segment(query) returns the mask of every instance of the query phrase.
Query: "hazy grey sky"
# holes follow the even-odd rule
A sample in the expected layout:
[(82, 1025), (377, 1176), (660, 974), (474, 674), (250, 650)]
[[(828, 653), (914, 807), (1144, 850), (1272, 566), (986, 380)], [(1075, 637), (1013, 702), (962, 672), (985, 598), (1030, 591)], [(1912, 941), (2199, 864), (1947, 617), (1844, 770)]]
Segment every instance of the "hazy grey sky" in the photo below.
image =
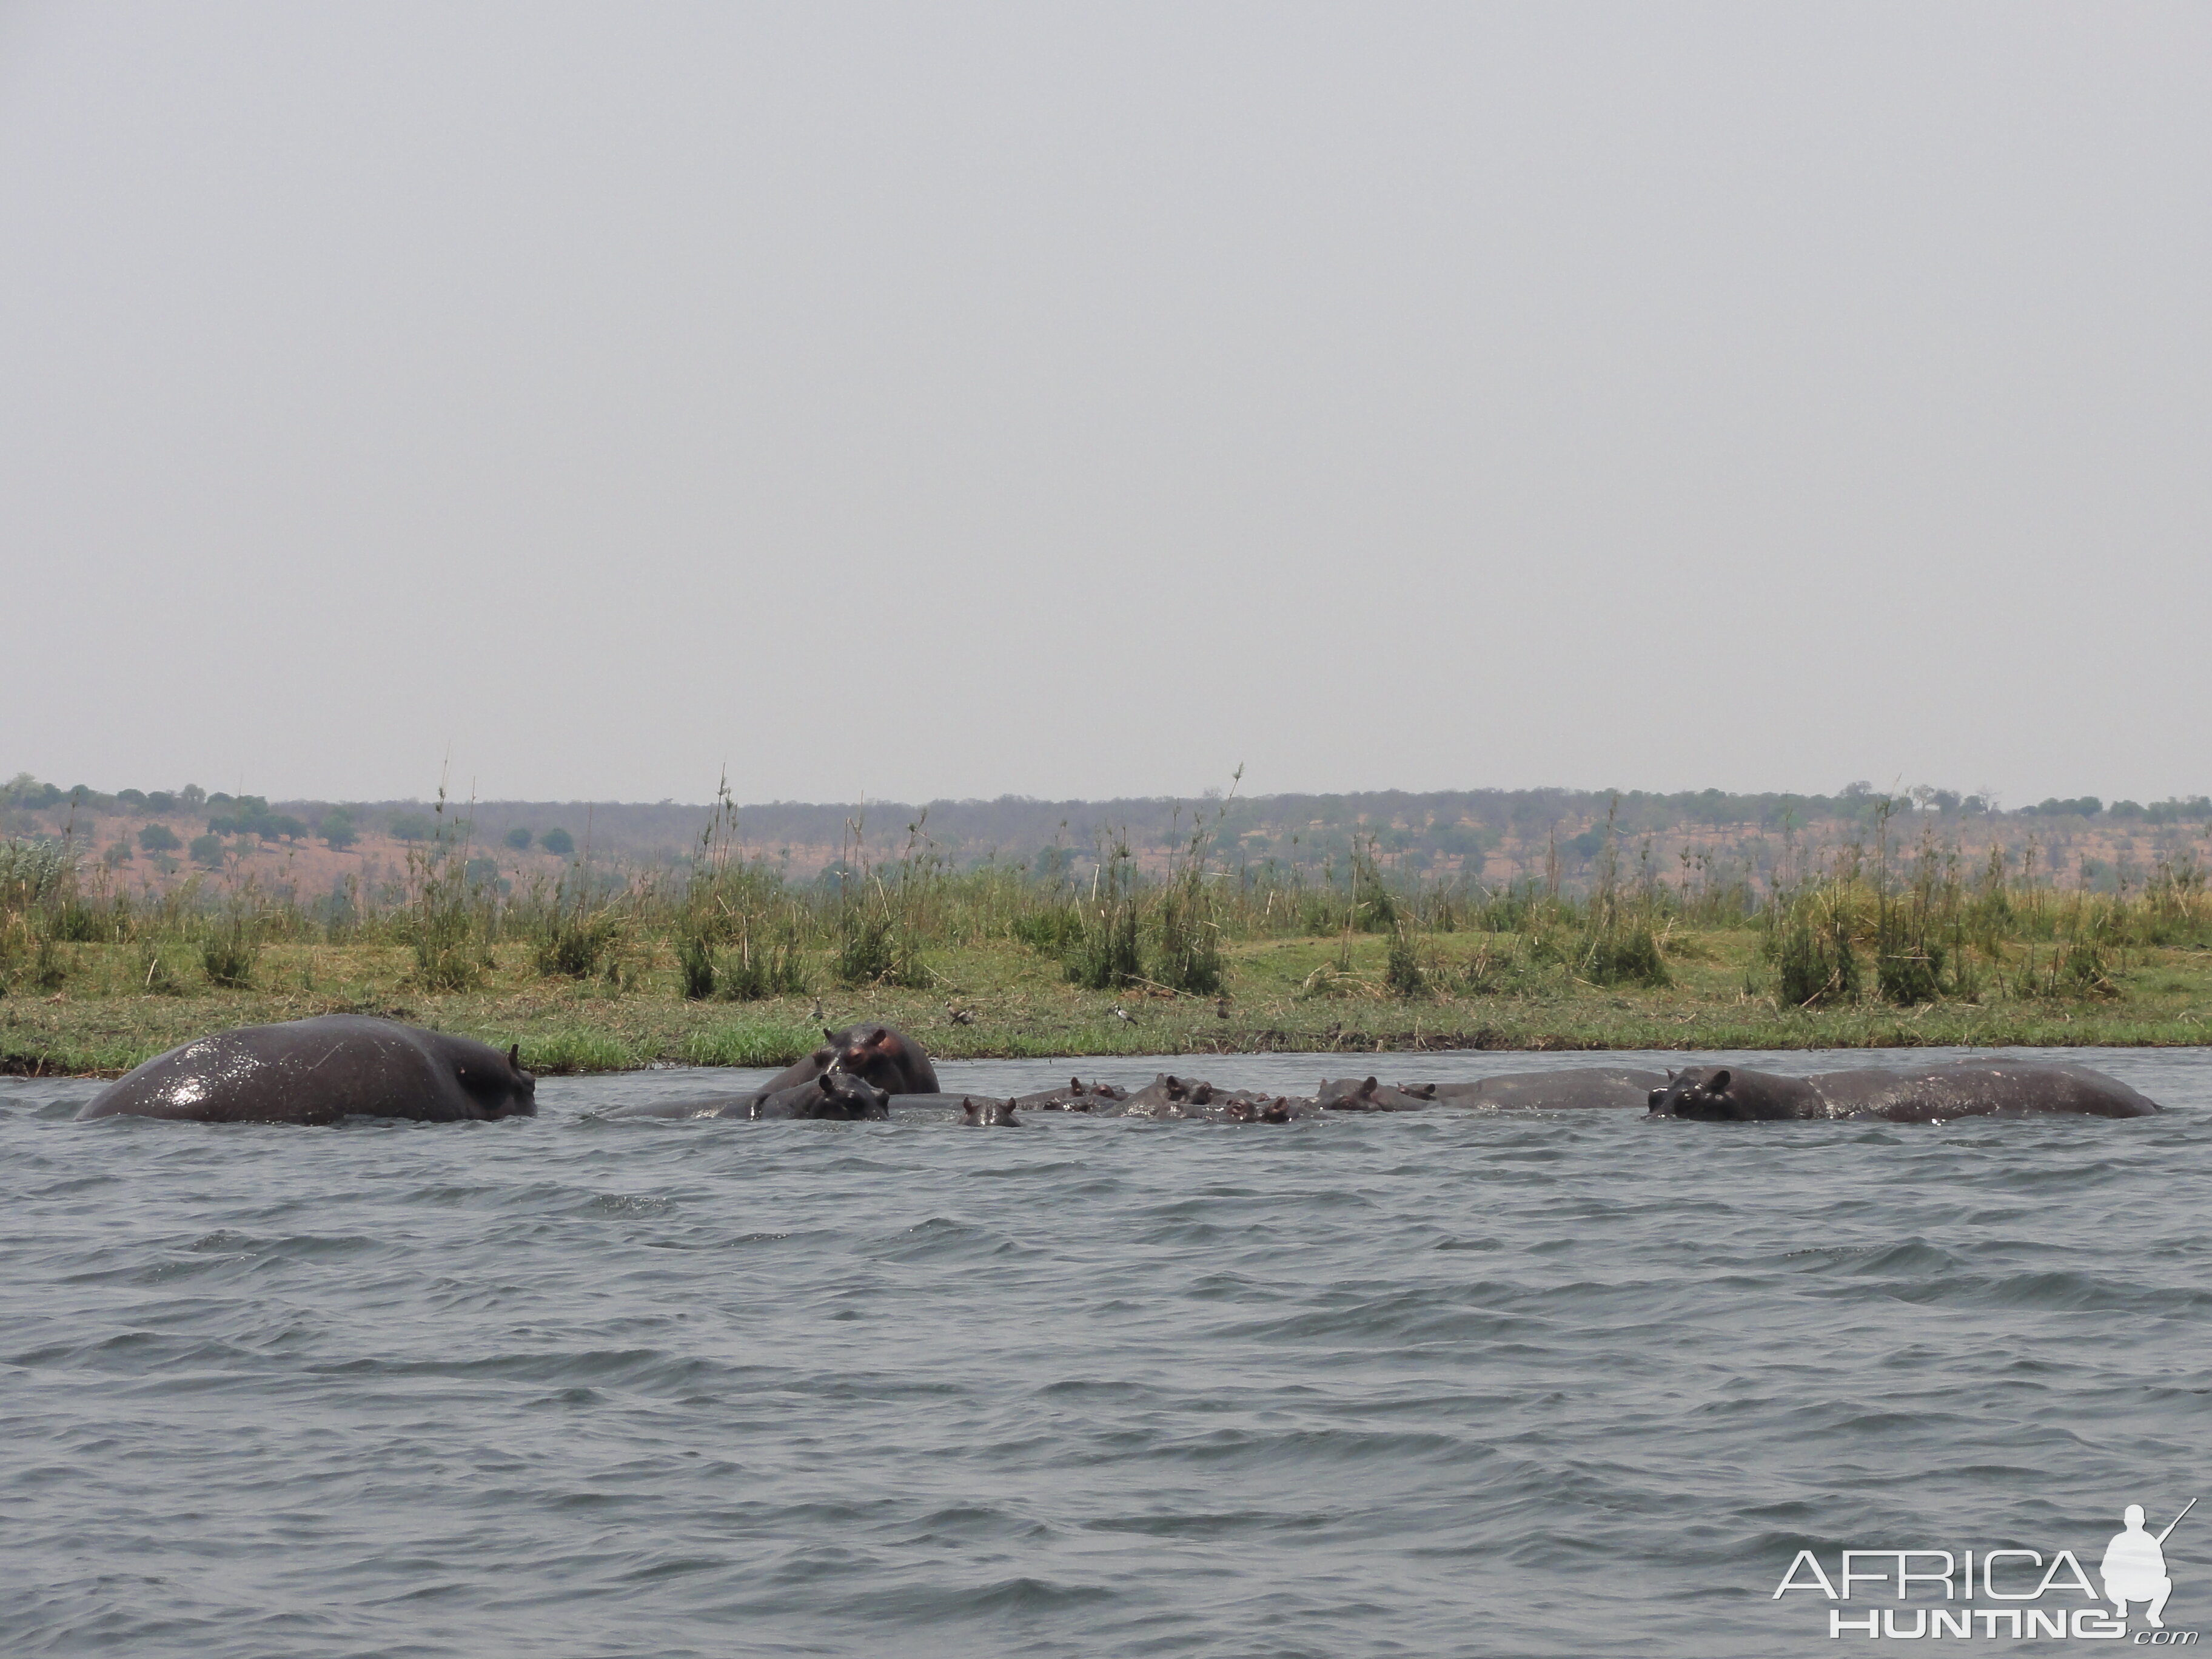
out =
[(108, 788), (199, 783), (282, 796), (427, 793), (450, 749), (455, 787), (488, 797), (706, 798), (725, 762), (740, 799), (1196, 793), (1245, 762), (1247, 791), (1540, 785), (1830, 789), (1850, 779), (2145, 798), (2212, 789), (2203, 727), (2212, 696), (2212, 7), (2189, 5), (11, 5), (0, 9), (0, 568), (8, 609), (0, 767)]

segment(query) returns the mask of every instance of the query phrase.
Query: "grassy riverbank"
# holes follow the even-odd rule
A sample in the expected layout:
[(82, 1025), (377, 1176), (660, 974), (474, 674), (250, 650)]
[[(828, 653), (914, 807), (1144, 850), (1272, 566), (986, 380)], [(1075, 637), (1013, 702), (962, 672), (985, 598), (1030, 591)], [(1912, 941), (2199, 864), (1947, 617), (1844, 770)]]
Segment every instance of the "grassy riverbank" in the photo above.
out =
[(1042, 854), (1036, 865), (951, 870), (915, 824), (899, 858), (871, 864), (856, 842), (837, 869), (806, 884), (733, 856), (735, 817), (726, 800), (683, 864), (614, 873), (578, 860), (556, 880), (521, 888), (485, 876), (462, 830), (413, 851), (404, 879), (374, 893), (351, 884), (315, 900), (244, 880), (131, 892), (64, 840), (0, 842), (0, 1068), (112, 1073), (207, 1031), (328, 1012), (368, 1011), (521, 1047), (542, 1073), (671, 1063), (783, 1064), (811, 1048), (821, 1028), (869, 1017), (897, 1023), (946, 1057), (1472, 1048), (1684, 1049), (1929, 1045), (2198, 1044), (2212, 1018), (2212, 882), (2191, 851), (2164, 860), (2145, 883), (2110, 894), (2054, 886), (2031, 854), (2015, 866), (1999, 850), (1974, 867), (1929, 832), (1907, 854), (1878, 811), (1873, 842), (1800, 853), (1770, 880), (1719, 879), (1686, 860), (1673, 881), (1608, 833), (1589, 889), (1566, 892), (1556, 873), (1510, 887), (1395, 878), (1369, 842), (1322, 871), (1218, 860), (1211, 823), (1195, 828), (1164, 876), (1146, 875), (1126, 842), (1100, 844), (1087, 870)]
[[(1757, 987), (1774, 976), (1759, 930), (1737, 927), (1668, 934), (1665, 985), (1589, 983), (1570, 963), (1528, 963), (1516, 935), (1462, 933), (1419, 941), (1415, 962), (1421, 984), (1408, 994), (1391, 994), (1393, 939), (1371, 935), (1240, 941), (1222, 946), (1220, 994), (1170, 994), (1142, 984), (1097, 992), (1071, 984), (1057, 957), (1012, 942), (932, 951), (926, 989), (875, 984), (845, 988), (816, 970), (819, 990), (744, 1002), (685, 997), (683, 966), (671, 941), (647, 942), (613, 975), (580, 980), (543, 975), (526, 949), (495, 947), (469, 989), (426, 989), (415, 951), (389, 945), (271, 944), (259, 949), (244, 989), (209, 984), (197, 951), (178, 951), (174, 972), (143, 945), (63, 943), (48, 954), (58, 989), (0, 997), (0, 1066), (11, 1072), (110, 1074), (210, 1030), (333, 1012), (372, 1012), (522, 1048), (526, 1064), (542, 1073), (619, 1069), (661, 1062), (754, 1066), (784, 1064), (811, 1046), (822, 1024), (877, 1017), (915, 1032), (935, 1054), (957, 1058), (1311, 1050), (1361, 1053), (1468, 1048), (1711, 1049), (1843, 1046), (2195, 1044), (2212, 1040), (2212, 950), (2142, 948), (2089, 989), (2043, 991), (2025, 952), (2002, 985), (1992, 973), (1975, 1000), (1942, 998), (1903, 1007), (1864, 996), (1826, 1007), (1793, 1008)], [(174, 991), (149, 994), (166, 976)]]

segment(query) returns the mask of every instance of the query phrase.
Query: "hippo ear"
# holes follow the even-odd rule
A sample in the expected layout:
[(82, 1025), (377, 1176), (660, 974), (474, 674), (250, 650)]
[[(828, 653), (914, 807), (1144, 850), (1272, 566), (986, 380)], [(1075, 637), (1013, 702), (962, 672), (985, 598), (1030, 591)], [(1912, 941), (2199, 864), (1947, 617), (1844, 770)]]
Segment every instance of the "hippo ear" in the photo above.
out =
[(511, 1045), (507, 1060), (511, 1070), (520, 1071), (519, 1042)]
[(1723, 1068), (1711, 1073), (1704, 1081), (1703, 1086), (1709, 1094), (1723, 1091), (1729, 1087), (1733, 1077), (1729, 1070)]
[(823, 1036), (826, 1041), (834, 1042), (836, 1034), (829, 1028), (825, 1026), (823, 1030)]
[(830, 1095), (835, 1093), (830, 1073), (826, 1072), (817, 1076), (816, 1081), (820, 1091), (826, 1095)]

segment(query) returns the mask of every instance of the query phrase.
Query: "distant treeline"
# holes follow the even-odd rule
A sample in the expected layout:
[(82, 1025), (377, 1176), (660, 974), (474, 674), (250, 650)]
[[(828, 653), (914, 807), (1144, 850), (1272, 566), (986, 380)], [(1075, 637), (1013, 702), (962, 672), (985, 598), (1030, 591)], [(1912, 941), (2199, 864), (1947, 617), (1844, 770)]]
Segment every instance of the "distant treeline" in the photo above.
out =
[[(1219, 820), (1215, 844), (1230, 860), (1314, 866), (1341, 860), (1358, 840), (1410, 874), (1444, 860), (1465, 863), (1505, 842), (1552, 847), (1571, 868), (1588, 864), (1605, 843), (1607, 823), (1624, 841), (1681, 831), (1764, 836), (1818, 829), (1849, 835), (1888, 812), (1893, 828), (1932, 828), (1947, 836), (1975, 824), (2085, 830), (2093, 821), (2130, 829), (2212, 823), (2212, 798), (2198, 795), (2149, 803), (2053, 798), (2006, 811), (1980, 794), (1922, 786), (1893, 796), (1858, 781), (1831, 794), (1537, 789), (1293, 794), (1234, 798), (1041, 800), (1017, 796), (927, 803), (764, 803), (739, 807), (738, 836), (750, 855), (775, 860), (782, 849), (845, 849), (859, 834), (871, 858), (896, 853), (916, 825), (939, 855), (962, 867), (994, 860), (1047, 868), (1089, 862), (1102, 840), (1123, 838), (1138, 853), (1164, 854), (1184, 844), (1197, 822)], [(339, 847), (370, 833), (421, 842), (457, 828), (480, 848), (545, 848), (563, 857), (582, 849), (640, 861), (681, 860), (696, 843), (713, 809), (708, 804), (482, 801), (449, 804), (441, 816), (422, 801), (276, 801), (184, 787), (149, 791), (61, 787), (21, 773), (0, 788), (0, 833), (53, 833), (69, 811), (205, 819), (209, 836), (323, 840)]]

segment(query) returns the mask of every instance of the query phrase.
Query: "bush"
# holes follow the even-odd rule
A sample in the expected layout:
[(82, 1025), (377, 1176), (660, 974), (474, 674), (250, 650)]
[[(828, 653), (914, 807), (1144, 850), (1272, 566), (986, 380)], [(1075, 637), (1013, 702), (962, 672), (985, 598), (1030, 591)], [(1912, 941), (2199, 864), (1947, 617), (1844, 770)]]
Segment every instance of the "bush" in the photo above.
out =
[(173, 852), (182, 848), (185, 843), (167, 825), (156, 823), (149, 824), (139, 831), (137, 839), (142, 848), (154, 854)]
[(1860, 971), (1847, 927), (1839, 917), (1817, 922), (1802, 904), (1785, 927), (1775, 951), (1778, 972), (1780, 1000), (1786, 1005), (1808, 1008), (1852, 1000), (1860, 989)]
[(1156, 972), (1158, 981), (1170, 988), (1194, 994), (1212, 995), (1223, 989), (1224, 975), (1218, 926), (1212, 921), (1204, 893), (1194, 884), (1178, 884), (1164, 902), (1161, 915), (1161, 949)]
[(1386, 988), (1392, 996), (1407, 1000), (1426, 994), (1427, 979), (1419, 963), (1417, 951), (1406, 927), (1401, 924), (1393, 933), (1389, 950), (1384, 980)]
[(887, 912), (860, 910), (856, 908), (843, 918), (838, 950), (831, 969), (841, 984), (849, 987), (869, 983), (916, 988), (927, 987), (930, 975)]
[(704, 1000), (714, 997), (717, 975), (714, 955), (710, 941), (688, 931), (677, 939), (676, 951), (684, 997), (690, 1000)]
[(1883, 1000), (1903, 1006), (1936, 1001), (1942, 993), (1942, 977), (1946, 952), (1942, 944), (1923, 940), (1915, 947), (1904, 947), (1878, 955), (1876, 964), (1876, 987)]
[(355, 843), (359, 839), (355, 822), (349, 811), (343, 807), (334, 807), (325, 813), (318, 827), (319, 832), (328, 846), (335, 849), (342, 849)]
[(1376, 856), (1377, 842), (1371, 836), (1364, 843), (1355, 837), (1351, 854), (1353, 901), (1358, 927), (1364, 932), (1389, 932), (1399, 925), (1399, 907), (1383, 880)]
[(234, 914), (226, 925), (204, 943), (202, 951), (203, 968), (210, 983), (222, 988), (238, 989), (250, 988), (259, 947), (242, 914)]
[(1080, 944), (1085, 932), (1080, 908), (1070, 902), (1016, 917), (1009, 925), (1010, 938), (1045, 955), (1062, 959)]
[(734, 960), (725, 959), (719, 967), (720, 994), (725, 1000), (759, 1000), (775, 996), (801, 994), (806, 988), (805, 977), (796, 934), (788, 931), (770, 947), (764, 950), (742, 946)]
[(56, 939), (76, 943), (120, 942), (130, 932), (131, 916), (128, 901), (118, 895), (106, 910), (86, 903), (73, 895), (67, 898), (53, 917), (50, 931)]
[(505, 846), (517, 851), (526, 851), (532, 843), (533, 838), (532, 830), (519, 826), (508, 830), (503, 839)]
[(437, 835), (439, 822), (429, 814), (395, 814), (389, 822), (390, 831), (393, 837), (403, 842), (423, 842), (431, 840)]
[(226, 853), (225, 845), (221, 836), (214, 834), (206, 834), (193, 839), (190, 845), (190, 855), (193, 860), (210, 869), (218, 869), (222, 866)]
[(1672, 982), (1648, 920), (1639, 919), (1624, 921), (1596, 935), (1589, 945), (1582, 967), (1585, 976), (1594, 984), (1608, 987), (1629, 982), (1658, 988)]
[(1081, 945), (1067, 958), (1066, 971), (1070, 981), (1091, 989), (1118, 989), (1143, 977), (1138, 943), (1135, 907), (1131, 900), (1104, 909), (1096, 926), (1086, 930)]
[(619, 933), (618, 921), (611, 914), (601, 912), (591, 915), (575, 913), (565, 917), (555, 916), (543, 930), (534, 954), (536, 969), (542, 975), (586, 979), (597, 973), (614, 946)]
[(575, 843), (571, 835), (565, 829), (556, 826), (539, 837), (539, 843), (545, 851), (563, 858), (571, 856), (575, 849)]

